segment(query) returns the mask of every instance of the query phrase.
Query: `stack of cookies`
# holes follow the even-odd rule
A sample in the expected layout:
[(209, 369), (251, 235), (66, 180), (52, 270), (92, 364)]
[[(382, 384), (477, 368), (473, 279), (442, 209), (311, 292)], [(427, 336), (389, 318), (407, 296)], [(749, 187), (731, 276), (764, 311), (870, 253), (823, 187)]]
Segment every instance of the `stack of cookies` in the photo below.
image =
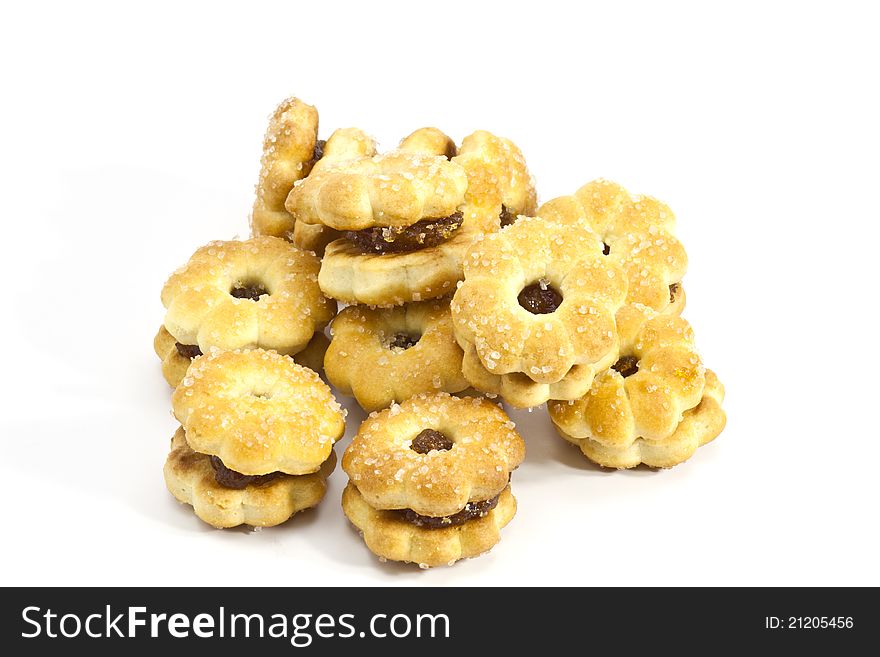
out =
[(344, 413), (316, 372), (370, 413), (341, 459), (349, 481), (342, 498), (343, 511), (379, 558), (434, 566), (481, 554), (495, 545), (517, 509), (509, 481), (525, 454), (524, 444), (498, 400), (518, 409), (546, 404), (555, 428), (590, 460), (610, 468), (670, 467), (685, 460), (724, 429), (723, 387), (697, 354), (691, 327), (682, 317), (686, 254), (673, 234), (674, 216), (666, 205), (601, 179), (538, 207), (534, 185), (520, 150), (510, 140), (479, 130), (457, 143), (435, 127), (415, 130), (393, 150), (379, 153), (374, 140), (358, 128), (339, 129), (320, 141), (316, 108), (294, 98), (279, 105), (267, 130), (249, 241), (210, 242), (169, 278), (161, 295), (167, 314), (155, 342), (180, 424), (164, 471), (169, 490), (212, 526), (274, 525), (319, 502), (335, 462), (332, 445), (344, 432)]

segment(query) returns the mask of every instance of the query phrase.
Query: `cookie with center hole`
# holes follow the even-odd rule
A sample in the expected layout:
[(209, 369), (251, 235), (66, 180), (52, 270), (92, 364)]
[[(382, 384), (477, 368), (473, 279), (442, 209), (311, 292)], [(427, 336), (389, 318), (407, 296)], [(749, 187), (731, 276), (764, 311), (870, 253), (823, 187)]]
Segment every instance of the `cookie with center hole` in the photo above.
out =
[(277, 471), (267, 475), (246, 477), (230, 473), (216, 457), (194, 451), (186, 441), (184, 429), (180, 427), (173, 436), (163, 472), (167, 488), (179, 502), (192, 506), (197, 518), (216, 528), (227, 528), (242, 525), (269, 527), (283, 523), (299, 512), (318, 505), (324, 497), (329, 476), (335, 468), (336, 458), (332, 451), (317, 472), (303, 475), (288, 475)]
[(382, 559), (417, 563), (423, 568), (451, 564), (460, 559), (477, 556), (489, 550), (500, 540), (500, 530), (515, 516), (516, 502), (510, 491), (510, 475), (524, 459), (525, 446), (512, 421), (497, 405), (482, 397), (458, 398), (444, 392), (430, 395), (420, 395), (370, 416), (362, 425), (343, 457), (343, 467), (350, 480), (343, 494), (342, 505), (346, 516), (362, 534), (368, 548)]
[[(662, 313), (680, 315), (685, 305), (685, 295), (682, 280), (687, 268), (688, 259), (682, 244), (674, 235), (675, 215), (667, 205), (650, 196), (633, 195), (620, 185), (611, 181), (599, 179), (581, 186), (573, 195), (556, 198), (542, 204), (537, 211), (537, 216), (566, 226), (585, 225), (602, 239), (604, 254), (624, 270), (628, 284), (626, 305), (639, 305)], [(620, 318), (624, 322), (637, 318), (640, 314), (627, 311), (629, 316)]]
[(348, 306), (339, 313), (331, 325), (332, 340), (326, 354), (324, 366), (328, 380), (341, 393), (354, 396), (361, 407), (368, 411), (386, 408), (393, 402), (401, 402), (417, 394), (441, 391), (458, 394), (469, 386), (462, 373), (462, 351), (454, 337), (448, 298), (407, 304), (389, 309), (379, 309), (362, 306)]
[(548, 410), (552, 421), (560, 436), (579, 447), (586, 457), (602, 466), (612, 468), (631, 468), (643, 463), (653, 467), (669, 468), (686, 460), (701, 446), (715, 439), (725, 427), (726, 417), (721, 405), (725, 390), (713, 371), (705, 369), (694, 345), (693, 329), (682, 317), (645, 310), (645, 321), (611, 368), (597, 376), (587, 394), (576, 400), (548, 402)]
[(283, 239), (272, 237), (258, 237), (242, 241), (214, 241), (198, 249), (186, 264), (173, 273), (164, 285), (161, 296), (166, 312), (162, 328), (154, 341), (155, 351), (163, 362), (163, 373), (171, 386), (178, 385), (193, 358), (214, 349), (229, 350), (252, 348), (270, 349), (286, 355), (301, 354), (301, 362), (320, 366), (322, 349), (326, 348), (326, 341), (320, 334), (336, 312), (336, 303), (322, 294), (318, 282), (319, 260), (314, 254), (301, 250)]
[(601, 238), (583, 225), (564, 226), (538, 218), (521, 218), (516, 223), (475, 243), (464, 259), (464, 278), (451, 303), (455, 336), (464, 352), (463, 374), (477, 390), (501, 395), (510, 405), (521, 408), (539, 405), (550, 399), (576, 399), (587, 392), (595, 375), (616, 362), (619, 342), (614, 316), (626, 298), (627, 281), (621, 268), (603, 255)]
[(185, 378), (172, 395), (173, 413), (185, 429), (187, 441), (194, 451), (218, 457), (227, 468), (243, 475), (262, 475), (277, 471), (293, 475), (314, 473), (329, 456), (333, 445), (343, 434), (345, 414), (328, 387), (315, 372), (297, 364), (288, 356), (260, 349), (217, 351), (196, 358), (190, 366)]

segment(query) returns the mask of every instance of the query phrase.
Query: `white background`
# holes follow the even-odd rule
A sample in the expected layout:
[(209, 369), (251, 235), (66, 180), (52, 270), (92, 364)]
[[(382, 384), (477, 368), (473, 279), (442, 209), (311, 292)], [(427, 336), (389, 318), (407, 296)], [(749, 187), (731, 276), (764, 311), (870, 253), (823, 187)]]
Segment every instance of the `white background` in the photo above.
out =
[[(2, 584), (504, 585), (515, 584), (880, 584), (877, 457), (878, 137), (877, 22), (863, 3), (739, 2), (722, 11), (706, 3), (444, 3), (252, 3), (237, 9), (218, 3), (148, 3), (140, 11), (115, 3), (20, 3), (0, 16), (2, 282), (0, 476), (7, 499), (0, 565)], [(319, 107), (323, 137), (337, 127), (360, 125), (389, 147), (418, 126), (437, 125), (457, 139), (480, 127), (514, 139), (526, 155), (544, 201), (601, 175), (670, 203), (690, 259), (687, 311), (706, 362), (726, 383), (728, 427), (719, 439), (673, 471), (600, 472), (553, 434), (544, 409), (513, 415), (528, 444), (528, 458), (512, 480), (520, 511), (489, 555), (431, 572), (377, 561), (345, 521), (338, 503), (346, 475), (337, 469), (324, 504), (280, 527), (259, 532), (212, 530), (171, 497), (163, 485), (162, 467), (175, 422), (151, 342), (164, 314), (158, 295), (166, 276), (206, 240), (245, 236), (266, 119), (278, 101), (293, 93)], [(363, 414), (353, 410), (340, 455)]]

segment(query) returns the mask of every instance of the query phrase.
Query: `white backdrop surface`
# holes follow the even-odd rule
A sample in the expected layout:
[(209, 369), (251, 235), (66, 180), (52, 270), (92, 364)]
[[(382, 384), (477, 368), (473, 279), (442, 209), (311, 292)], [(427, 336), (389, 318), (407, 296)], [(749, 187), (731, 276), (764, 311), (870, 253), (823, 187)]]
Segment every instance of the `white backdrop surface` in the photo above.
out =
[[(2, 584), (361, 585), (880, 584), (876, 470), (878, 222), (878, 43), (867, 3), (742, 2), (723, 10), (706, 3), (446, 3), (152, 3), (137, 10), (119, 3), (24, 3), (1, 10), (0, 53), (4, 62), (0, 127), (3, 231), (2, 394), (0, 474), (9, 503), (0, 570)], [(173, 500), (163, 485), (162, 466), (175, 424), (151, 340), (164, 315), (158, 294), (165, 277), (205, 241), (246, 235), (265, 122), (277, 102), (292, 93), (319, 107), (323, 134), (352, 124), (370, 131), (386, 148), (417, 127), (434, 124), (457, 139), (480, 127), (513, 138), (525, 153), (542, 201), (570, 191), (601, 176), (670, 203), (690, 260), (685, 317), (693, 324), (704, 360), (726, 383), (728, 426), (721, 438), (672, 471), (601, 472), (554, 435), (544, 408), (512, 414), (527, 442), (527, 460), (512, 478), (520, 509), (497, 547), (481, 558), (427, 572), (377, 561), (345, 520), (338, 503), (346, 477), (338, 468), (323, 505), (280, 527), (259, 531), (214, 531)], [(363, 415), (350, 401), (349, 430), (336, 451), (341, 454)]]

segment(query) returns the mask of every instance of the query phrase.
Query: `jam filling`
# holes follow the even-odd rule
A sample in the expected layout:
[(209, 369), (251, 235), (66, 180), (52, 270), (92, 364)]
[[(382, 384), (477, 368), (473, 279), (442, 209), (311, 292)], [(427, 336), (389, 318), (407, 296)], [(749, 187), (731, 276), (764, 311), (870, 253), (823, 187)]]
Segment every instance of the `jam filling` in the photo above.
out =
[(214, 476), (217, 483), (221, 486), (232, 489), (243, 489), (248, 486), (253, 485), (261, 485), (269, 483), (284, 475), (284, 473), (278, 471), (262, 475), (245, 475), (230, 469), (226, 466), (219, 457), (211, 455), (210, 460), (211, 465), (214, 470)]
[(237, 285), (231, 289), (230, 293), (233, 297), (241, 299), (249, 299), (255, 301), (259, 300), (261, 296), (269, 294), (265, 287), (260, 284), (257, 283), (253, 284), (247, 284)]
[(202, 355), (202, 353), (198, 345), (187, 345), (177, 342), (175, 346), (180, 356), (191, 360)]
[(320, 139), (316, 141), (315, 146), (313, 152), (313, 156), (308, 165), (310, 167), (314, 166), (324, 155), (324, 151), (326, 144), (326, 140), (320, 140)]
[(563, 298), (559, 292), (543, 279), (527, 286), (520, 292), (517, 298), (521, 307), (533, 314), (548, 314), (553, 312), (561, 305)]
[(411, 509), (404, 509), (397, 511), (404, 520), (421, 528), (432, 529), (459, 526), (471, 520), (484, 517), (498, 504), (499, 496), (487, 500), (474, 502), (468, 502), (462, 510), (450, 516), (436, 517), (420, 515)]
[(433, 429), (425, 429), (418, 434), (411, 442), (410, 449), (421, 454), (426, 454), (432, 450), (445, 451), (450, 450), (454, 445), (453, 441), (451, 440), (443, 433)]
[(503, 228), (509, 226), (516, 222), (517, 218), (517, 214), (513, 212), (503, 204), (500, 215), (500, 226)]
[(419, 338), (406, 333), (397, 333), (392, 338), (388, 345), (388, 349), (393, 349), (406, 350), (418, 344)]
[(674, 283), (669, 286), (670, 303), (674, 303), (679, 292), (681, 285), (680, 283)]
[(345, 236), (361, 253), (396, 253), (407, 252), (438, 245), (449, 239), (462, 226), (463, 216), (460, 211), (447, 217), (424, 219), (409, 226), (375, 227), (357, 231), (346, 231)]
[(612, 369), (616, 370), (625, 378), (626, 378), (634, 374), (638, 371), (639, 367), (638, 368), (639, 359), (632, 355), (621, 357), (612, 367)]

